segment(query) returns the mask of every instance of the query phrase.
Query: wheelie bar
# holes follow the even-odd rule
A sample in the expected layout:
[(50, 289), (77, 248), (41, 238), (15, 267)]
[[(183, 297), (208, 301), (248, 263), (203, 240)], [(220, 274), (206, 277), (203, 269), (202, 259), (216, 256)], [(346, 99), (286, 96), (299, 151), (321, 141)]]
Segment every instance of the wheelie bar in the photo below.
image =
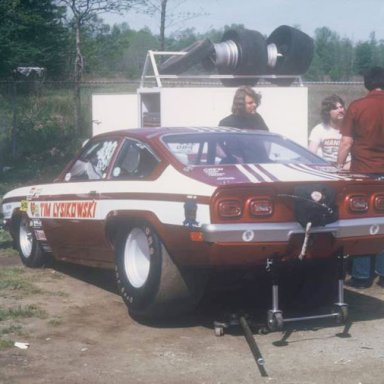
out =
[(344, 323), (348, 316), (348, 305), (344, 301), (344, 288), (345, 266), (345, 260), (341, 252), (337, 257), (338, 279), (338, 294), (337, 301), (334, 305), (334, 309), (331, 313), (307, 316), (288, 318), (284, 318), (282, 312), (279, 308), (279, 291), (278, 278), (277, 257), (274, 257), (267, 262), (267, 269), (272, 273), (272, 309), (269, 310), (267, 314), (267, 326), (270, 331), (282, 330), (284, 323), (311, 320), (331, 318), (335, 318), (338, 323)]

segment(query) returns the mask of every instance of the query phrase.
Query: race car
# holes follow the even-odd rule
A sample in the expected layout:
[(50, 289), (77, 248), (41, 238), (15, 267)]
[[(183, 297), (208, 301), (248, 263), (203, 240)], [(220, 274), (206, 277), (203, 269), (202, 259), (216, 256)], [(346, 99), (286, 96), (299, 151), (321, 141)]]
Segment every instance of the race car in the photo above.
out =
[[(365, 176), (338, 172), (336, 168), (294, 142), (278, 134), (221, 127), (164, 127), (113, 131), (93, 137), (52, 183), (18, 188), (4, 195), (2, 205), (5, 226), (10, 232), (19, 251), (22, 262), (29, 267), (38, 267), (47, 263), (50, 258), (89, 266), (115, 269), (117, 283), (123, 299), (132, 315), (147, 318), (180, 314), (195, 307), (204, 293), (211, 273), (222, 270), (232, 273), (265, 270), (275, 263), (282, 272), (294, 265), (324, 265), (340, 256), (370, 254), (381, 251), (384, 238), (384, 181)], [(333, 279), (323, 276), (326, 283)]]

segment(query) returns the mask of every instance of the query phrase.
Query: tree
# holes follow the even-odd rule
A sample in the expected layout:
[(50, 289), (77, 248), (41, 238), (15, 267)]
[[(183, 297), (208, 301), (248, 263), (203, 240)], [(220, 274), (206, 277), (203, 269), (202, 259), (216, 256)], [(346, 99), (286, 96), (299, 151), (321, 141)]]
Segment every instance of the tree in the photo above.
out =
[(64, 9), (53, 4), (51, 0), (33, 0), (25, 1), (3, 0), (0, 3), (0, 13), (2, 16), (0, 20), (0, 68), (0, 78), (5, 78), (9, 77), (14, 69), (19, 66), (32, 66), (45, 67), (47, 70), (47, 75), (51, 77), (58, 77), (63, 75), (66, 67), (67, 31), (64, 27), (63, 22)]
[(331, 31), (328, 27), (323, 27), (315, 30), (315, 54), (312, 67), (309, 75), (314, 72), (315, 77), (321, 80), (324, 80), (330, 77), (333, 81), (337, 73), (336, 69), (336, 65), (340, 39), (337, 33)]
[(355, 71), (359, 74), (361, 75), (365, 73), (373, 64), (373, 52), (372, 45), (368, 42), (359, 42), (356, 47), (355, 52), (356, 59), (355, 62)]
[[(207, 15), (201, 10), (196, 12), (184, 11), (180, 11), (181, 7), (189, 0), (143, 0), (138, 3), (136, 9), (140, 12), (153, 16), (160, 15), (159, 34), (160, 50), (165, 50), (165, 33), (166, 29), (176, 25), (185, 25), (185, 22), (194, 18), (198, 17), (202, 15)], [(170, 12), (168, 7), (170, 3), (173, 3), (173, 7)]]
[(148, 29), (143, 29), (132, 34), (129, 47), (124, 53), (123, 67), (124, 73), (128, 74), (129, 77), (135, 79), (139, 78), (142, 73), (143, 68), (146, 56), (148, 50), (158, 49), (159, 42), (152, 34)]
[(81, 104), (80, 95), (80, 84), (84, 68), (84, 59), (81, 48), (81, 35), (84, 28), (97, 17), (98, 14), (109, 13), (120, 13), (130, 8), (135, 1), (136, 0), (56, 0), (58, 4), (66, 6), (70, 17), (69, 25), (73, 28), (75, 36), (75, 48), (74, 73), (74, 84), (75, 106), (75, 125), (76, 131), (80, 134), (84, 132), (81, 132), (80, 109)]

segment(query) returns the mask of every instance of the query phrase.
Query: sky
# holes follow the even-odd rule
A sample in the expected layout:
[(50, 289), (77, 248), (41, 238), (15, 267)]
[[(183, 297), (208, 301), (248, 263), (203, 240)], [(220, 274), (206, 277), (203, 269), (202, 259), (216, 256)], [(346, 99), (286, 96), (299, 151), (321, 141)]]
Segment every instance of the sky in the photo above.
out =
[[(298, 26), (304, 32), (313, 37), (315, 29), (325, 26), (338, 33), (341, 38), (348, 38), (355, 42), (369, 40), (370, 34), (374, 31), (377, 40), (384, 39), (384, 0), (183, 0), (183, 5), (178, 9), (188, 11), (197, 12), (201, 15), (191, 20), (173, 26), (166, 30), (166, 34), (185, 28), (195, 28), (195, 32), (205, 32), (212, 28), (221, 29), (226, 25), (237, 24), (243, 24), (246, 28), (256, 30), (267, 36), (280, 25)], [(147, 26), (156, 34), (159, 30), (159, 16), (151, 17), (130, 12), (123, 16), (109, 15), (99, 15), (109, 24), (127, 22), (132, 29), (138, 30)], [(169, 10), (181, 0), (169, 0), (168, 5)]]

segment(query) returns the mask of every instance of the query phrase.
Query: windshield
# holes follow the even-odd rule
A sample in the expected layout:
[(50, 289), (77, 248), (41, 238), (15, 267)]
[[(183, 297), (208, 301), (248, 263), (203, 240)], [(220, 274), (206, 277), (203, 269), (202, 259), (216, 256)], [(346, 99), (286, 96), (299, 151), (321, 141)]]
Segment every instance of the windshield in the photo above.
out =
[(290, 140), (280, 136), (269, 134), (242, 133), (210, 133), (177, 134), (164, 136), (163, 141), (172, 155), (185, 165), (204, 165), (227, 164), (256, 163), (260, 164), (273, 163), (327, 164), (324, 160), (312, 153), (308, 150)]

